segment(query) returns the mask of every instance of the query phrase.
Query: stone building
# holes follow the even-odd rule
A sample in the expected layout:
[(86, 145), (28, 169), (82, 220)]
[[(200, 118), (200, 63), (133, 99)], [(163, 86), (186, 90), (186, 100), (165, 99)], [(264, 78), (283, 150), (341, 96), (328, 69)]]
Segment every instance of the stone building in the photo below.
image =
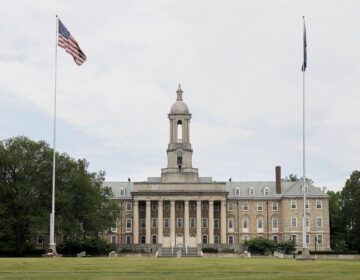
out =
[[(170, 127), (170, 136), (167, 151), (167, 167), (161, 170), (161, 177), (150, 177), (144, 182), (105, 182), (104, 186), (110, 187), (114, 193), (114, 197), (122, 207), (122, 215), (104, 237), (110, 242), (118, 245), (118, 248), (128, 247), (149, 250), (181, 247), (190, 248), (213, 247), (227, 247), (239, 250), (243, 242), (252, 238), (260, 236), (279, 242), (291, 239), (295, 241), (300, 250), (302, 246), (302, 232), (303, 198), (302, 182), (286, 182), (281, 180), (281, 168), (276, 166), (275, 181), (265, 182), (214, 182), (211, 177), (199, 177), (198, 169), (192, 166), (192, 159), (193, 151), (190, 140), (190, 125), (191, 115), (188, 107), (182, 97), (183, 91), (179, 85), (177, 92), (177, 100), (172, 106), (168, 115)], [(308, 184), (307, 189), (307, 242), (310, 250), (330, 250), (329, 221), (329, 201), (325, 191)]]

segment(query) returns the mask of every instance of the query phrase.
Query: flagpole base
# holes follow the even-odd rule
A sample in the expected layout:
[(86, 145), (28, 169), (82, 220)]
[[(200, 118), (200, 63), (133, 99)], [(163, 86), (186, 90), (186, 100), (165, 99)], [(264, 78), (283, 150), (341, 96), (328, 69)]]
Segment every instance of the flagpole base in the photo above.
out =
[(56, 248), (56, 244), (51, 244), (50, 243), (49, 248), (46, 253), (41, 256), (45, 257), (62, 257), (62, 255), (57, 253)]
[(315, 257), (314, 256), (310, 254), (310, 249), (308, 248), (302, 248), (302, 252), (301, 255), (300, 255), (295, 259), (298, 260), (315, 260)]

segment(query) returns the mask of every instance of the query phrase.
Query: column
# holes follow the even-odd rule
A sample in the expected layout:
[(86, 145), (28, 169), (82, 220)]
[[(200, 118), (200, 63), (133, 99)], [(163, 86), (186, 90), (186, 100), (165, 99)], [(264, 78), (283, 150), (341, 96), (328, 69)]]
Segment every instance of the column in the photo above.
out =
[(209, 201), (209, 233), (209, 244), (214, 244), (214, 203), (213, 201)]
[(175, 201), (170, 201), (170, 236), (171, 246), (175, 246), (175, 224), (176, 226), (175, 219)]
[(139, 216), (138, 201), (134, 201), (133, 204), (133, 244), (139, 244)]
[(189, 201), (184, 201), (184, 239), (185, 245), (189, 246), (190, 237), (189, 234)]
[(225, 244), (227, 243), (226, 228), (226, 201), (221, 201), (221, 215), (220, 220), (221, 238), (221, 244)]
[(161, 244), (163, 243), (163, 201), (158, 201), (158, 243)]
[(146, 232), (145, 242), (146, 244), (150, 244), (151, 242), (151, 201), (146, 201), (146, 228), (145, 232)]
[(197, 209), (196, 213), (197, 217), (196, 224), (197, 228), (197, 232), (196, 237), (197, 235), (197, 244), (201, 244), (202, 243), (202, 239), (201, 232), (202, 234), (201, 225), (201, 201), (197, 201)]

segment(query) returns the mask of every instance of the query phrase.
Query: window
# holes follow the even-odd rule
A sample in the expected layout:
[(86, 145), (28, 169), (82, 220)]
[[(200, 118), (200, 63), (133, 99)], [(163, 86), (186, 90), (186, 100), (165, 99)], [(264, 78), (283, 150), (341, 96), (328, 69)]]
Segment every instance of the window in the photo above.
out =
[(182, 165), (183, 164), (182, 157), (183, 156), (177, 156), (177, 163), (178, 165)]
[(290, 237), (290, 240), (294, 241), (296, 244), (297, 239), (297, 235), (296, 234), (292, 234)]
[(255, 190), (252, 186), (250, 189), (249, 187), (249, 195), (251, 196), (255, 196)]
[(196, 219), (194, 218), (190, 218), (190, 228), (196, 228)]
[(310, 218), (308, 217), (306, 217), (306, 227), (309, 228), (310, 226)]
[(260, 217), (258, 218), (257, 219), (257, 228), (259, 229), (263, 229), (263, 219), (264, 218)]
[(183, 219), (181, 218), (177, 218), (177, 228), (182, 228), (183, 226)]
[(243, 218), (243, 229), (248, 229), (249, 225), (249, 219), (247, 218)]
[(323, 226), (322, 219), (322, 217), (317, 217), (316, 220), (317, 227), (320, 228)]
[(182, 143), (183, 135), (182, 136), (183, 130), (182, 121), (180, 120), (178, 120), (177, 125), (177, 141), (178, 143)]
[(132, 228), (132, 219), (126, 219), (126, 230), (131, 230)]
[(234, 227), (234, 219), (233, 218), (229, 218), (228, 221), (228, 229), (233, 229)]
[(291, 220), (291, 227), (296, 227), (297, 225), (297, 218), (296, 217), (292, 217)]
[(306, 236), (306, 244), (310, 244), (310, 236), (308, 233)]
[(243, 211), (248, 211), (248, 201), (244, 201), (243, 204)]
[(145, 244), (146, 242), (145, 235), (141, 235), (140, 238), (140, 244)]
[(219, 244), (220, 242), (219, 236), (218, 235), (214, 235), (214, 242), (215, 244)]
[(277, 218), (273, 218), (272, 221), (272, 228), (274, 229), (278, 229), (278, 219)]
[(208, 219), (206, 218), (202, 218), (202, 228), (207, 228), (208, 226)]
[(231, 201), (229, 201), (227, 205), (228, 207), (228, 211), (233, 211), (233, 202)]
[(244, 242), (249, 240), (249, 236), (247, 235), (243, 235), (243, 240)]
[(219, 219), (214, 219), (214, 227), (215, 229), (219, 229), (220, 228), (219, 223)]
[(164, 218), (164, 228), (169, 228), (169, 218)]
[(190, 201), (189, 206), (190, 206), (190, 210), (195, 210), (196, 206), (196, 202), (194, 201)]
[(304, 187), (305, 187), (305, 192), (308, 193), (308, 186), (303, 186), (302, 185), (302, 189), (301, 190), (303, 194), (304, 192)]
[(310, 204), (308, 199), (307, 198), (306, 202), (305, 206), (306, 204), (306, 209), (309, 209), (309, 204)]
[(139, 207), (140, 211), (144, 212), (145, 210), (145, 204), (140, 204)]
[(112, 244), (116, 244), (117, 242), (117, 236), (116, 235), (112, 235), (111, 238), (111, 242)]
[(316, 203), (316, 208), (318, 209), (322, 209), (322, 201), (321, 200), (317, 200)]
[(40, 245), (44, 244), (44, 236), (42, 235), (37, 235), (37, 244)]
[(156, 244), (157, 242), (157, 235), (155, 234), (153, 235), (152, 236), (152, 244)]
[(296, 209), (297, 208), (297, 204), (296, 200), (291, 200), (291, 209)]
[(323, 235), (322, 234), (318, 234), (316, 240), (318, 245), (319, 244), (323, 244)]
[(272, 239), (274, 243), (278, 243), (278, 236), (277, 235), (273, 235), (272, 238)]
[(126, 244), (131, 244), (132, 242), (132, 236), (128, 235), (126, 235)]
[(168, 201), (167, 201), (163, 202), (164, 211), (165, 210), (169, 210), (170, 208), (170, 202)]
[(272, 202), (272, 211), (278, 211), (278, 202)]
[(152, 228), (157, 228), (157, 218), (152, 218)]
[(220, 205), (218, 203), (214, 203), (214, 210), (215, 212), (219, 212), (220, 210)]
[(265, 196), (269, 196), (270, 194), (270, 189), (267, 187), (265, 187), (264, 190), (264, 194)]
[(263, 211), (263, 201), (258, 201), (257, 204), (257, 211)]
[(233, 235), (229, 235), (228, 238), (228, 244), (231, 244), (229, 245), (234, 244), (234, 236)]
[(126, 211), (132, 211), (132, 203), (131, 202), (127, 202), (126, 205)]
[(120, 190), (120, 194), (121, 196), (125, 196), (126, 192), (124, 188), (121, 188)]
[(202, 238), (202, 243), (204, 244), (208, 244), (208, 236), (207, 235), (203, 235)]
[(157, 208), (157, 202), (154, 201), (152, 202), (151, 203), (152, 210), (156, 210)]
[(183, 206), (182, 202), (177, 202), (176, 204), (177, 206), (177, 210), (182, 210), (183, 209), (182, 205)]
[(140, 228), (143, 229), (145, 228), (145, 219), (140, 219)]
[(240, 196), (240, 188), (238, 187), (236, 188), (235, 189), (235, 196)]
[(208, 204), (205, 200), (203, 203), (202, 201), (202, 210), (208, 210)]

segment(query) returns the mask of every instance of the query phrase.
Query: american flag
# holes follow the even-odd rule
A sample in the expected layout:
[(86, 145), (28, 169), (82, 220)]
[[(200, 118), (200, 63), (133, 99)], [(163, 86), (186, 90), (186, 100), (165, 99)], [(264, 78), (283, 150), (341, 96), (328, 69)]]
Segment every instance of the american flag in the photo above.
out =
[(79, 66), (83, 64), (86, 59), (86, 55), (83, 53), (78, 44), (76, 40), (72, 37), (70, 33), (64, 25), (59, 18), (58, 25), (58, 45), (66, 50), (66, 52), (73, 56), (75, 63)]

